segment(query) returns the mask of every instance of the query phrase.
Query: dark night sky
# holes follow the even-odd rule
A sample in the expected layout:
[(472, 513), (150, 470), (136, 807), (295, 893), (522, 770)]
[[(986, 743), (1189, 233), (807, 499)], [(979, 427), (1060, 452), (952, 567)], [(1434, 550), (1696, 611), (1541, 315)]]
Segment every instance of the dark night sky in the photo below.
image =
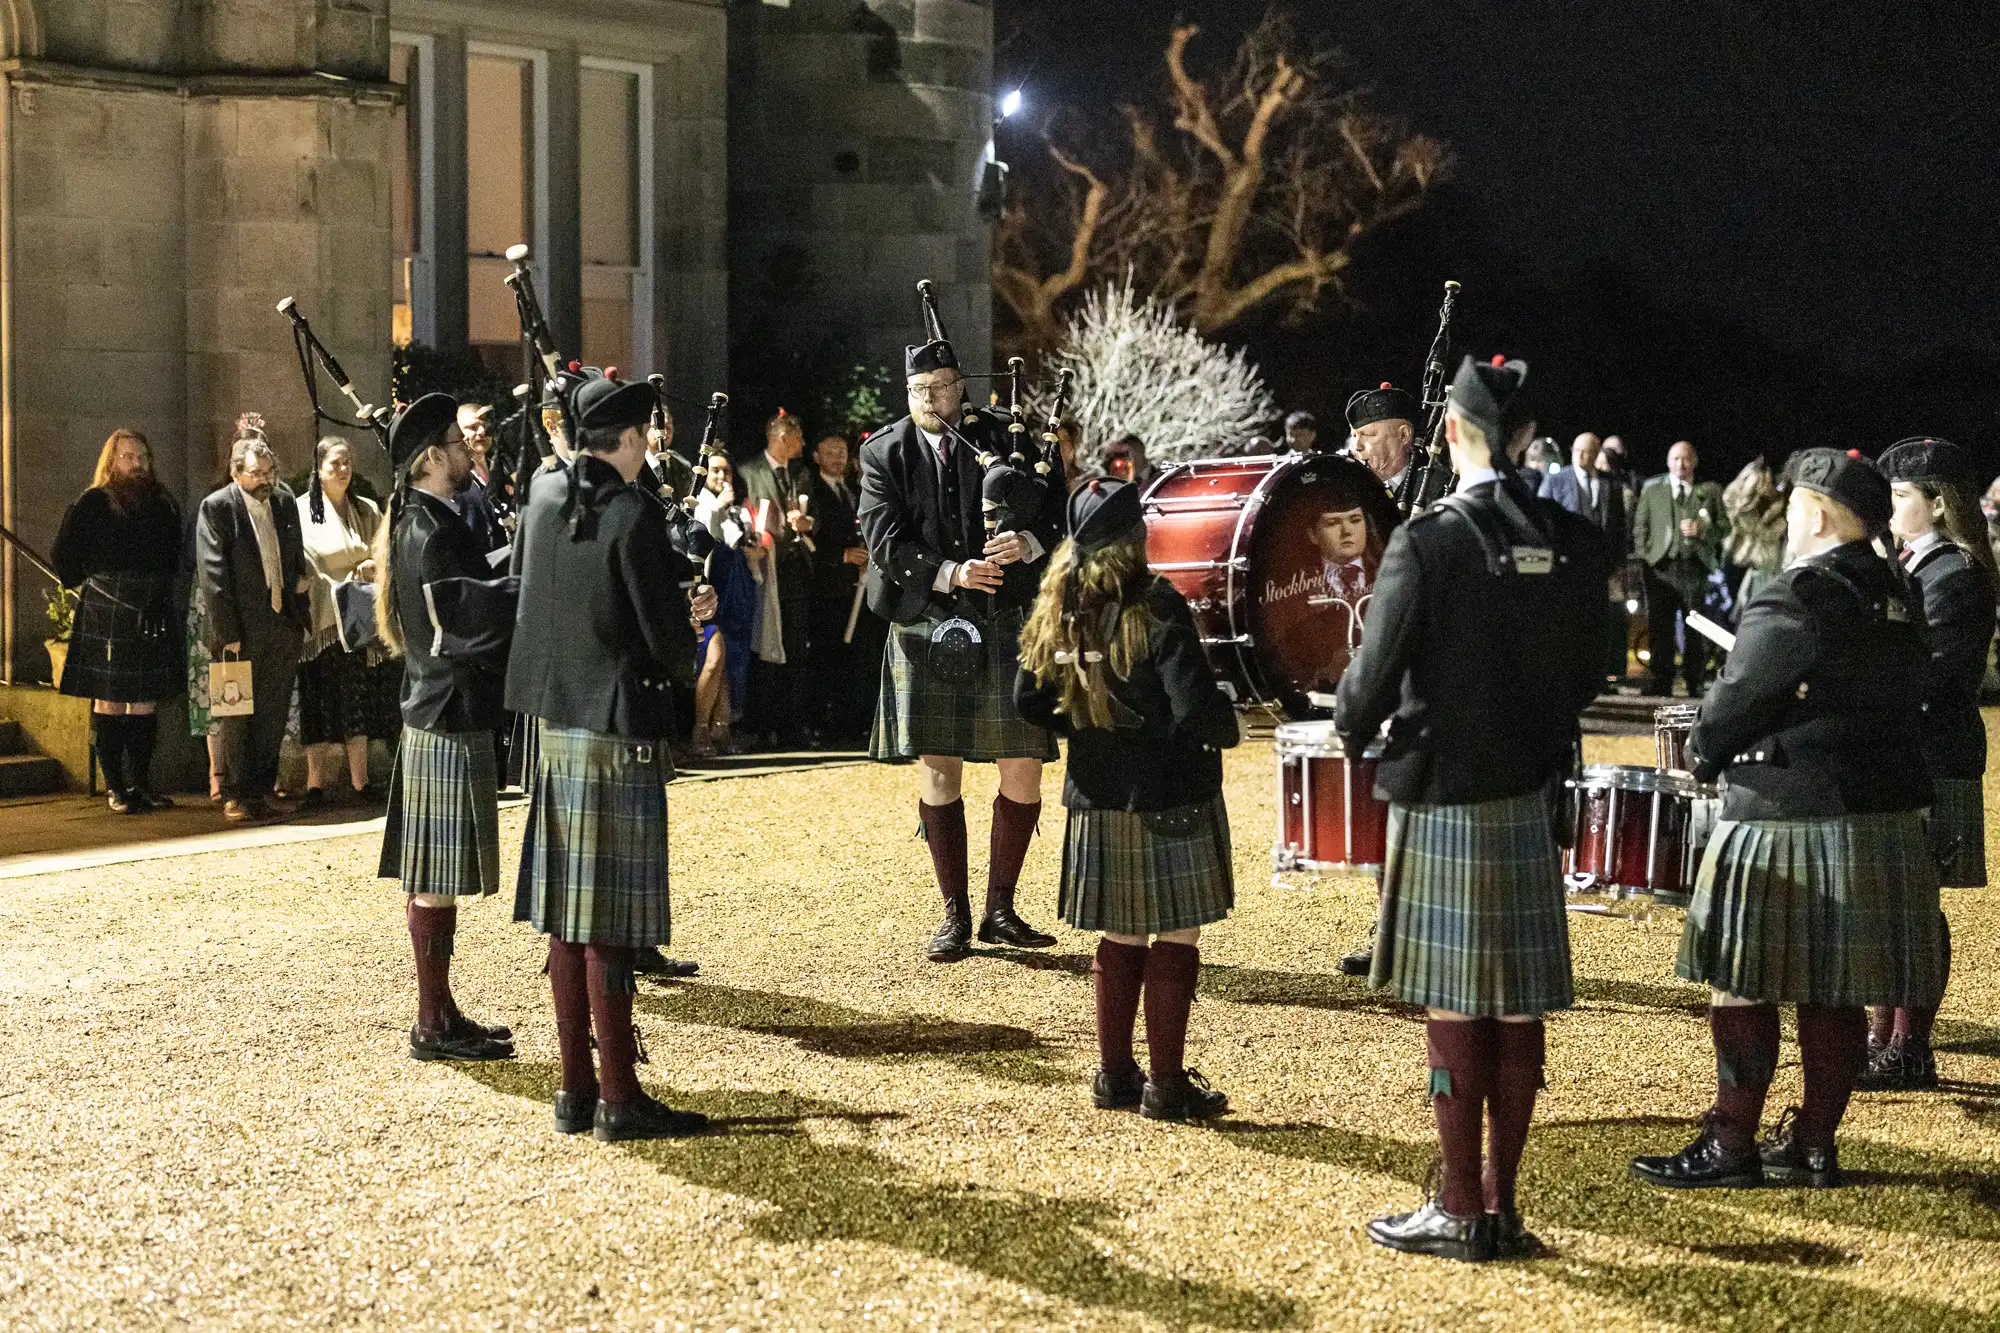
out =
[[(1541, 361), (1545, 428), (1621, 430), (1650, 459), (1683, 432), (1709, 443), (1715, 467), (1822, 441), (1878, 448), (1902, 433), (1946, 432), (2000, 460), (2000, 419), (1985, 389), (2000, 368), (2000, 278), (2000, 7), (1840, 0), (1785, 5), (1702, 0), (1612, 7), (1534, 0), (1334, 0), (1295, 7), (1310, 28), (1336, 39), (1379, 106), (1448, 141), (1460, 160), (1456, 178), (1425, 215), (1371, 241), (1357, 290), (1365, 308), (1301, 331), (1243, 331), (1283, 399), (1332, 412), (1358, 382), (1415, 375), (1444, 277), (1463, 280), (1461, 350), (1509, 350)], [(1002, 80), (1023, 79), (1033, 98), (1096, 107), (1158, 88), (1165, 35), (1177, 12), (1203, 22), (1206, 48), (1219, 58), (1264, 8), (1261, 0), (1175, 6), (1150, 0), (998, 0)], [(1001, 141), (1016, 155), (1034, 149), (1019, 135)]]

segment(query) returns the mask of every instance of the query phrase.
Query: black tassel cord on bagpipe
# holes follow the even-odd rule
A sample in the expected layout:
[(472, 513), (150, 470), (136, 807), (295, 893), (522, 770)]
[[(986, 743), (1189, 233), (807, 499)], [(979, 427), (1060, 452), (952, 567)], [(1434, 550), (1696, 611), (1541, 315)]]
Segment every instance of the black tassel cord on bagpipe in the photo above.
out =
[(1438, 329), (1426, 358), (1420, 397), (1424, 419), (1417, 447), (1395, 499), (1400, 510), (1407, 516), (1419, 496), (1424, 495), (1435, 469), (1443, 468), (1447, 475), (1446, 494), (1456, 487), (1456, 475), (1450, 462), (1443, 435), (1448, 386), (1446, 377), (1449, 359), (1449, 330), (1460, 283), (1448, 280), (1445, 284)]
[[(275, 308), (289, 320), (308, 398), (312, 407), (315, 429), (322, 422), (344, 429), (372, 430), (386, 455), (391, 414), (386, 408), (377, 408), (362, 399), (338, 361), (319, 339), (293, 297), (287, 295)], [(346, 420), (325, 410), (320, 399), (318, 376), (321, 369), (355, 408), (356, 420)]]

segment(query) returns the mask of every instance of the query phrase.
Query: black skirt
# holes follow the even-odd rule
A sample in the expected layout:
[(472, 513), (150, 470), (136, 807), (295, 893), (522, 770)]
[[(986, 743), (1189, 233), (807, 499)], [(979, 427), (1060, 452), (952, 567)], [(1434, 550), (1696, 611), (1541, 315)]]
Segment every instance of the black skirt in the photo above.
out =
[(371, 665), (365, 652), (348, 653), (333, 643), (299, 667), (298, 684), (301, 744), (338, 744), (354, 736), (391, 741), (399, 735), (402, 724), (400, 708), (402, 666), (392, 657)]

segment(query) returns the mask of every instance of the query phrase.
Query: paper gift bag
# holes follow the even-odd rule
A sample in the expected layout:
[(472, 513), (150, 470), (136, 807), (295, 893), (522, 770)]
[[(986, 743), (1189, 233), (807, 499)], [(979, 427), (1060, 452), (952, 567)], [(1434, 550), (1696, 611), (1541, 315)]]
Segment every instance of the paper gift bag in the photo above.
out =
[(234, 657), (226, 656), (211, 663), (209, 670), (210, 716), (215, 717), (247, 716), (255, 712), (252, 685), (252, 662)]

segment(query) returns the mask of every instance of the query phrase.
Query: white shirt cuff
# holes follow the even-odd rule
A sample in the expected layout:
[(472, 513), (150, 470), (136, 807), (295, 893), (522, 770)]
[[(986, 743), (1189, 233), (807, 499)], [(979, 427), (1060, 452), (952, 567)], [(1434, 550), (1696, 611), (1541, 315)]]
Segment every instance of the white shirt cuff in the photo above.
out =
[(1033, 532), (1019, 532), (1026, 549), (1026, 553), (1023, 558), (1025, 562), (1031, 563), (1042, 558), (1045, 549), (1038, 538)]
[(942, 562), (933, 582), (934, 591), (947, 594), (953, 590), (953, 582), (959, 562), (947, 560)]

